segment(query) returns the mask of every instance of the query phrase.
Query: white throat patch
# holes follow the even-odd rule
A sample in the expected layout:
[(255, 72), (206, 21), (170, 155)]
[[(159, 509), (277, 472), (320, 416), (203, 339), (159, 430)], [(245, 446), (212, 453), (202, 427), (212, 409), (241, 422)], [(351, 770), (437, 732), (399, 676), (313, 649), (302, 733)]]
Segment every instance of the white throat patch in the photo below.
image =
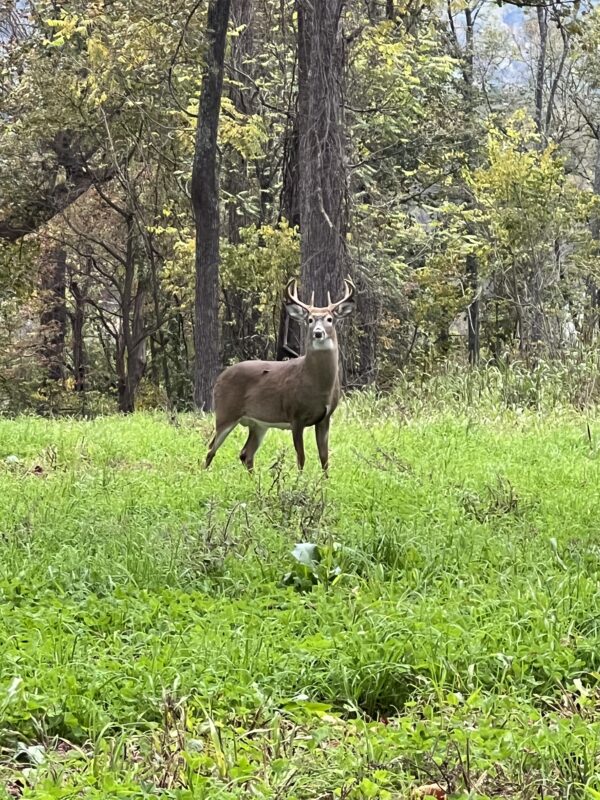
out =
[(334, 344), (333, 340), (329, 337), (322, 339), (312, 339), (311, 343), (311, 347), (316, 350), (334, 350)]

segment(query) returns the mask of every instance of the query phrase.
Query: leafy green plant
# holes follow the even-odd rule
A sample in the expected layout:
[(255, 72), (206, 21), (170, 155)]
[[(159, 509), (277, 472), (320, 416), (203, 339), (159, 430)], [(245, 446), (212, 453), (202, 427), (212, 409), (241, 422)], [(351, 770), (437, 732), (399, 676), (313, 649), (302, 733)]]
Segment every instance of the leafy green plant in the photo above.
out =
[(292, 568), (282, 579), (282, 586), (291, 586), (299, 591), (308, 591), (318, 584), (329, 586), (335, 585), (342, 573), (341, 567), (335, 563), (335, 554), (339, 549), (339, 545), (334, 544), (328, 547), (305, 542), (297, 544), (291, 554), (294, 560)]

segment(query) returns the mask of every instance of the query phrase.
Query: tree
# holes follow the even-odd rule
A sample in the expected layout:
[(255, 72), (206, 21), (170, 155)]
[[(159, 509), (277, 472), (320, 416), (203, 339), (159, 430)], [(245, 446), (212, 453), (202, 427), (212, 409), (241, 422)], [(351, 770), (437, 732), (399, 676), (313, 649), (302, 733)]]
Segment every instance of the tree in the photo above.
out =
[[(446, 26), (438, 3), (374, 0), (231, 0), (229, 25), (224, 3), (183, 5), (173, 0), (99, 3), (95, 0), (24, 0), (0, 12), (0, 116), (0, 370), (3, 408), (17, 408), (27, 400), (37, 409), (91, 409), (102, 394), (126, 412), (143, 402), (188, 408), (194, 402), (207, 409), (219, 361), (292, 356), (299, 351), (281, 313), (281, 289), (300, 263), (304, 287), (320, 303), (339, 292), (350, 263), (360, 298), (356, 325), (344, 335), (347, 385), (392, 385), (399, 371), (455, 356), (510, 358), (512, 349), (556, 355), (565, 347), (561, 318), (590, 342), (597, 338), (600, 153), (600, 96), (598, 92), (598, 14), (588, 2), (515, 3), (520, 9), (484, 0), (451, 0)], [(510, 117), (516, 104), (521, 110), (518, 124)]]
[(219, 241), (220, 223), (217, 153), (217, 136), (223, 79), (226, 34), (229, 20), (230, 0), (211, 0), (208, 9), (207, 29), (208, 45), (200, 97), (192, 178), (192, 202), (195, 216), (196, 238), (195, 270), (196, 278), (195, 305), (195, 383), (194, 400), (198, 408), (208, 410), (212, 409), (212, 388), (220, 367), (219, 336)]
[[(569, 311), (569, 296), (583, 289), (585, 277), (594, 267), (593, 248), (587, 223), (592, 206), (592, 193), (579, 188), (566, 174), (564, 162), (554, 144), (540, 148), (540, 135), (532, 130), (534, 122), (520, 115), (508, 123), (505, 130), (491, 129), (488, 138), (487, 164), (471, 174), (470, 184), (491, 251), (488, 277), (495, 297), (507, 307), (521, 354), (535, 365), (540, 351), (556, 357), (565, 343), (564, 317)], [(560, 252), (556, 252), (556, 241), (561, 243)]]
[[(485, 0), (477, 0), (466, 4), (462, 10), (464, 17), (464, 46), (461, 47), (450, 2), (448, 4), (448, 14), (454, 45), (462, 63), (465, 133), (465, 144), (464, 148), (468, 167), (474, 169), (477, 162), (478, 139), (476, 130), (478, 126), (477, 111), (477, 93), (474, 72), (475, 48), (475, 23), (484, 6)], [(468, 352), (469, 362), (474, 366), (478, 364), (480, 356), (480, 305), (479, 266), (476, 253), (472, 251), (467, 253), (465, 261), (466, 283), (470, 301), (466, 311)], [(468, 206), (471, 200), (465, 192), (465, 200)], [(474, 232), (471, 226), (468, 233), (473, 236)]]
[(345, 143), (342, 113), (343, 109), (344, 51), (342, 32), (342, 14), (345, 0), (298, 0), (298, 93), (300, 221), (301, 239), (302, 283), (305, 288), (315, 292), (315, 304), (326, 305), (328, 291), (333, 298), (341, 294), (347, 265), (346, 238), (346, 188)]
[(50, 381), (59, 381), (65, 378), (64, 352), (67, 322), (67, 315), (65, 298), (66, 292), (66, 264), (67, 256), (63, 246), (55, 244), (45, 248), (42, 258), (41, 281), (40, 280), (42, 311), (40, 317), (40, 323), (42, 330), (41, 356), (47, 372), (47, 376)]

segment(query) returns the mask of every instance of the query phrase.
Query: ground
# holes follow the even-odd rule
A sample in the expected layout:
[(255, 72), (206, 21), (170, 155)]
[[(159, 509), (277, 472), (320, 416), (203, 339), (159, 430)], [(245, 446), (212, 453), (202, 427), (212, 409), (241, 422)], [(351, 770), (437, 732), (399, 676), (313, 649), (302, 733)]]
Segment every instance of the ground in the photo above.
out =
[(160, 413), (86, 420), (0, 419), (0, 787), (7, 797), (52, 798), (410, 798), (426, 783), (439, 797), (600, 798), (600, 521), (600, 416), (590, 412), (491, 407), (407, 410), (402, 403), (369, 397), (350, 400), (334, 415), (330, 478), (322, 479), (312, 432), (306, 434), (308, 470), (297, 475), (290, 434), (272, 431), (258, 455), (256, 475), (248, 476), (237, 457), (245, 432), (231, 435), (207, 473), (202, 467), (212, 422), (190, 414), (174, 419)]

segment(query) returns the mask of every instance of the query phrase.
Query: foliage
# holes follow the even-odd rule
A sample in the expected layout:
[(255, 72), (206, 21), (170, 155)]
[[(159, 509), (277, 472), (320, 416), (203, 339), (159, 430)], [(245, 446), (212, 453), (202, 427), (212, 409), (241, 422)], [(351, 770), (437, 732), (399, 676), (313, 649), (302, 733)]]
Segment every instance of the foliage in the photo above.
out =
[[(502, 130), (492, 128), (488, 134), (487, 153), (488, 164), (473, 174), (471, 186), (478, 203), (488, 215), (492, 245), (497, 252), (510, 251), (510, 255), (517, 264), (527, 257), (545, 263), (548, 259), (548, 249), (553, 247), (554, 240), (559, 239), (566, 244), (579, 244), (577, 237), (584, 238), (589, 234), (585, 226), (590, 214), (590, 207), (595, 200), (589, 191), (582, 190), (567, 177), (564, 164), (553, 144), (540, 149), (538, 136), (533, 132), (531, 122), (520, 114)], [(576, 257), (585, 250), (573, 246)], [(590, 268), (591, 264), (583, 263), (581, 267)]]
[[(599, 199), (588, 190), (582, 189), (567, 176), (564, 163), (553, 144), (540, 149), (539, 137), (533, 132), (530, 122), (520, 115), (502, 131), (491, 129), (488, 136), (487, 165), (474, 172), (469, 183), (481, 212), (490, 254), (488, 275), (494, 286), (494, 293), (511, 301), (520, 325), (522, 338), (527, 338), (525, 327), (543, 325), (548, 329), (543, 337), (545, 341), (560, 343), (563, 333), (561, 329), (552, 331), (552, 316), (559, 316), (568, 304), (577, 302), (577, 294), (582, 294), (586, 276), (596, 282), (600, 278), (598, 258), (595, 253), (588, 223)], [(542, 329), (534, 332), (538, 340), (542, 339)]]
[[(347, 253), (359, 290), (358, 324), (344, 333), (346, 375), (351, 386), (377, 380), (381, 389), (394, 385), (403, 370), (440, 369), (447, 358), (464, 361), (468, 308), (479, 309), (481, 360), (507, 363), (518, 354), (533, 370), (539, 360), (589, 357), (572, 351), (583, 343), (594, 348), (598, 335), (599, 140), (597, 67), (598, 11), (586, 3), (547, 3), (541, 12), (495, 5), (487, 0), (442, 5), (410, 2), (357, 3), (344, 4), (345, 72), (343, 130), (347, 175)], [(1, 14), (0, 238), (1, 371), (9, 377), (0, 385), (2, 408), (70, 411), (139, 403), (185, 407), (190, 403), (194, 352), (193, 222), (189, 199), (196, 122), (205, 47), (205, 5), (69, 0), (58, 8), (47, 0), (31, 0)], [(221, 266), (220, 322), (223, 362), (282, 353), (281, 293), (287, 278), (298, 273), (298, 77), (297, 18), (293, 1), (237, 0), (232, 5), (220, 122)], [(48, 339), (48, 307), (55, 318), (54, 370), (40, 345)], [(59, 254), (67, 265), (58, 286), (43, 286)]]

